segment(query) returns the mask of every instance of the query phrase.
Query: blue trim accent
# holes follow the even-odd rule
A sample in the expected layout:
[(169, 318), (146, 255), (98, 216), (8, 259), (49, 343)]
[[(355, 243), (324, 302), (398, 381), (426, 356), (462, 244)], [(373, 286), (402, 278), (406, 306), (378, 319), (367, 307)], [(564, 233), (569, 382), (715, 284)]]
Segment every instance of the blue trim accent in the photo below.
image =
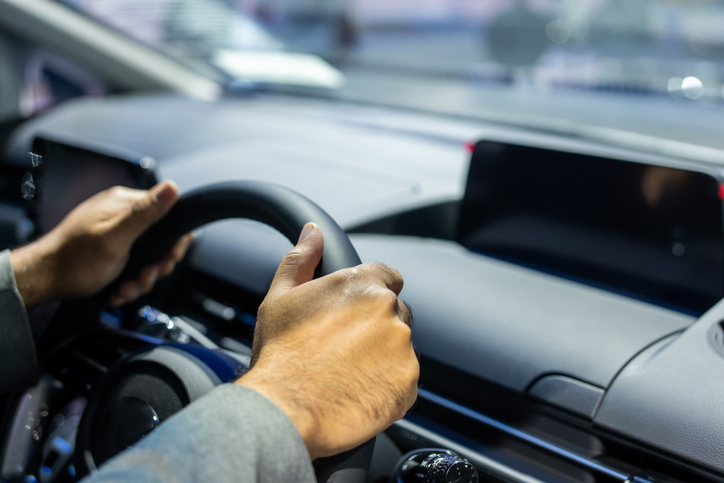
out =
[(219, 351), (195, 345), (188, 344), (171, 343), (167, 345), (185, 352), (197, 358), (205, 364), (215, 373), (222, 383), (230, 382), (236, 379), (246, 369), (241, 362)]
[(255, 327), (257, 321), (257, 317), (247, 313), (242, 313), (241, 317), (241, 321), (246, 325), (251, 327)]
[(437, 395), (425, 389), (419, 388), (418, 393), (419, 397), (486, 425), (494, 428), (509, 435), (555, 454), (587, 468), (598, 472), (623, 482), (628, 481), (632, 478), (632, 475), (627, 475), (604, 464), (599, 463), (591, 459), (559, 447), (540, 438), (531, 435), (506, 424)]

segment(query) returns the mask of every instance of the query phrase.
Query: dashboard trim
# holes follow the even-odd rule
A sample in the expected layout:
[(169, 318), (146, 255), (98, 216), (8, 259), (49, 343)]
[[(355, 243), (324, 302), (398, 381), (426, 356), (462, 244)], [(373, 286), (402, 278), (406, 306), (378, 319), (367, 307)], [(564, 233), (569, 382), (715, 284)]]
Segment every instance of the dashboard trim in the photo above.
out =
[(490, 417), (477, 412), (419, 387), (418, 392), (419, 397), (502, 432), (517, 439), (524, 441), (532, 445), (561, 457), (578, 465), (605, 475), (622, 482), (630, 481), (635, 475), (627, 474), (592, 459), (555, 445), (541, 438), (529, 434)]

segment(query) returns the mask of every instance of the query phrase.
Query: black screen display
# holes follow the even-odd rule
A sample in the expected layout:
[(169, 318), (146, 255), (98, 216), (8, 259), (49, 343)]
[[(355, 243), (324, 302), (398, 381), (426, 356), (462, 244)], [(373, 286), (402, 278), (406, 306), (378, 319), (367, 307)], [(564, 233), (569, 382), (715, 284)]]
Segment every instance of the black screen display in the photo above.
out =
[(676, 308), (699, 313), (703, 312), (724, 296), (724, 235), (722, 203), (719, 197), (719, 181), (711, 175), (700, 172), (485, 141), (477, 144), (473, 155), (458, 227), (458, 241), (469, 249)]
[(47, 233), (63, 219), (74, 207), (95, 194), (113, 186), (123, 186), (141, 189), (149, 188), (156, 181), (152, 170), (141, 162), (142, 158), (135, 159), (130, 155), (127, 160), (115, 155), (105, 154), (56, 141), (39, 138), (34, 143), (33, 152), (42, 156), (41, 164), (36, 168), (36, 175), (39, 190), (35, 197), (35, 220), (39, 234)]

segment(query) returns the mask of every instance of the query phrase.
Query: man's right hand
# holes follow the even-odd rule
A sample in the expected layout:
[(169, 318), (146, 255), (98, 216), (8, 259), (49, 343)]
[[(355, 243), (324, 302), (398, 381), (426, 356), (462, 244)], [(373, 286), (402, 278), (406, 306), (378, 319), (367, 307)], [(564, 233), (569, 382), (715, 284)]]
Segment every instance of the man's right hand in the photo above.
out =
[(402, 276), (395, 269), (379, 264), (366, 264), (344, 270), (313, 280), (314, 271), (322, 256), (323, 236), (319, 227), (311, 223), (306, 225), (295, 248), (286, 255), (277, 271), (269, 292), (259, 310), (254, 340), (251, 370), (236, 382), (266, 396), (284, 411), (295, 424), (305, 442), (312, 459), (334, 455), (353, 448), (370, 439), (402, 417), (416, 400), (419, 365), (411, 340), (411, 313), (397, 297), (403, 286)]

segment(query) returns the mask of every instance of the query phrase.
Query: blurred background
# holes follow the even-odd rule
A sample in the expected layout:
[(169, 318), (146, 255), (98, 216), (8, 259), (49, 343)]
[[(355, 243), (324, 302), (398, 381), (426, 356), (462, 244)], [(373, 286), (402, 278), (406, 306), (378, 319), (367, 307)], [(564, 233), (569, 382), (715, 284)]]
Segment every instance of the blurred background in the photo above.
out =
[[(262, 86), (283, 85), (334, 91), (334, 97), (533, 125), (597, 125), (724, 149), (724, 136), (714, 135), (712, 126), (724, 125), (724, 1), (712, 0), (56, 0), (123, 33), (178, 58), (199, 71), (224, 82), (231, 92)], [(30, 112), (43, 107), (42, 74), (26, 103)], [(662, 122), (661, 116), (678, 118), (678, 123)], [(682, 122), (689, 124), (684, 134), (679, 127)]]

